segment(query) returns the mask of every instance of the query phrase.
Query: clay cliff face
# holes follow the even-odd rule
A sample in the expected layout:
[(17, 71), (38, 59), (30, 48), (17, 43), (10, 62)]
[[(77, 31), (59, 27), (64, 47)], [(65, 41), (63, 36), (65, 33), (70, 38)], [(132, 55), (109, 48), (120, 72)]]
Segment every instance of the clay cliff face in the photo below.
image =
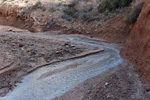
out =
[(139, 74), (145, 82), (146, 82), (150, 83), (150, 0), (146, 0), (141, 13), (137, 20), (137, 21), (134, 26), (130, 34), (128, 39), (127, 40), (121, 53), (124, 57), (129, 59), (132, 63), (134, 63), (137, 70)]

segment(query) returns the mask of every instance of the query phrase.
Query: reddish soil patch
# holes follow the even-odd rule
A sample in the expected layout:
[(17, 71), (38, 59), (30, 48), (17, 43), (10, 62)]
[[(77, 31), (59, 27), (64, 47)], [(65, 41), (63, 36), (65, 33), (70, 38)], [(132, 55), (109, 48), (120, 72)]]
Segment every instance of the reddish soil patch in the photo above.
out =
[(145, 82), (146, 82), (150, 83), (150, 1), (148, 0), (146, 0), (144, 6), (140, 15), (135, 25), (130, 34), (129, 39), (128, 37), (127, 41), (124, 46), (123, 50), (121, 54), (126, 58), (128, 58), (131, 62), (135, 64), (137, 66), (135, 66), (139, 74)]
[(33, 26), (33, 21), (25, 21), (25, 19), (21, 19), (20, 17), (12, 16), (5, 17), (5, 16), (0, 15), (0, 25), (11, 26), (21, 29), (25, 29), (30, 31), (33, 32), (38, 32), (51, 31), (64, 30), (65, 28), (66, 27), (62, 27), (58, 25), (55, 25), (55, 26), (51, 28), (47, 28), (46, 26), (34, 27)]
[(125, 20), (125, 16), (123, 15), (119, 15), (115, 17), (109, 21), (107, 21), (101, 28), (100, 27), (96, 33), (94, 33), (95, 38), (96, 37), (99, 37), (107, 40), (110, 41), (117, 43), (124, 43), (126, 40), (129, 34), (132, 27), (132, 25), (129, 25)]
[(69, 34), (81, 34), (88, 35), (92, 37), (94, 36), (95, 37), (101, 38), (106, 40), (107, 41), (119, 44), (123, 44), (126, 40), (133, 26), (133, 25), (128, 24), (125, 20), (125, 16), (123, 15), (119, 15), (106, 22), (100, 27), (97, 28), (97, 30), (94, 30), (89, 33), (84, 32), (70, 31), (66, 32)]
[(32, 22), (28, 22), (28, 23), (19, 18), (13, 17), (14, 16), (10, 17), (7, 17), (0, 15), (0, 25), (3, 25), (16, 27), (21, 29), (25, 29), (29, 30), (32, 26)]
[(67, 28), (56, 25), (55, 27), (48, 29), (45, 27), (31, 27), (33, 26), (33, 22), (31, 21), (27, 22), (19, 18), (13, 17), (6, 17), (0, 16), (0, 25), (4, 25), (16, 27), (21, 29), (25, 29), (29, 30), (33, 32), (37, 32), (50, 31), (48, 32), (55, 31), (60, 31), (57, 33), (66, 34), (82, 34), (87, 35), (91, 37), (96, 37), (105, 39), (106, 41), (122, 44), (125, 42), (130, 32), (130, 29), (131, 31), (133, 25), (130, 25), (127, 23), (125, 21), (124, 15), (119, 15), (106, 22), (101, 26), (97, 27), (97, 29), (96, 30), (92, 30), (88, 33), (84, 32), (84, 30), (81, 32), (80, 32), (73, 30), (67, 30), (65, 29)]

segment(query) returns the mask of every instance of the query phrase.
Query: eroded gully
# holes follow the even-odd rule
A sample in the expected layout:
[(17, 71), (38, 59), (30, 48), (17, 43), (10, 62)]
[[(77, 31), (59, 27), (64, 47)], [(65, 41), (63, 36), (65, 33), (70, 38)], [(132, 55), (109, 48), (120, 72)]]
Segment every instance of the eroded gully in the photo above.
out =
[[(51, 65), (40, 68), (24, 77), (22, 81), (22, 83), (17, 84), (17, 86), (14, 90), (10, 92), (4, 97), (0, 98), (0, 100), (49, 100), (56, 97), (56, 96), (60, 96), (64, 94), (66, 92), (88, 79), (98, 75), (122, 63), (123, 59), (121, 58), (119, 54), (120, 50), (120, 47), (114, 44), (91, 40), (84, 38), (81, 39), (80, 37), (64, 35), (45, 35), (48, 37), (52, 37), (64, 39), (77, 43), (80, 43), (97, 47), (104, 48), (104, 51), (99, 53), (84, 57), (71, 60), (64, 61), (59, 63), (51, 64)], [(45, 36), (44, 33), (43, 36)], [(47, 74), (50, 73), (52, 74)]]

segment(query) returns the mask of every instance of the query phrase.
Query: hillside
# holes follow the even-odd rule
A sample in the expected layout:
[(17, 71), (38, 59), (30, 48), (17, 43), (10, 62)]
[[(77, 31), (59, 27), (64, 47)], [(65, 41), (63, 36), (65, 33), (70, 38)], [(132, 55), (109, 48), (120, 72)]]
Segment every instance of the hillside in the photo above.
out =
[(150, 83), (150, 24), (149, 26), (150, 22), (150, 1), (148, 0), (146, 0), (144, 6), (140, 15), (129, 36), (129, 37), (126, 42), (123, 49), (122, 54), (126, 58), (127, 58), (137, 66), (134, 67), (136, 67), (139, 74), (142, 78), (146, 82)]

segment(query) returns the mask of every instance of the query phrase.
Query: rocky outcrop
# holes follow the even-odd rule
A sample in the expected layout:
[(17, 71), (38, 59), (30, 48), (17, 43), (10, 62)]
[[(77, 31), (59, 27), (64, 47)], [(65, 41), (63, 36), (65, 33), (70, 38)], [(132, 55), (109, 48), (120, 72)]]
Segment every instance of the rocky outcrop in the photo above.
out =
[(146, 82), (150, 83), (150, 0), (146, 0), (143, 8), (141, 13), (140, 14), (140, 15), (137, 20), (137, 21), (134, 26), (131, 32), (129, 37), (126, 42), (122, 51), (122, 55), (126, 58), (127, 58), (136, 65), (136, 68), (139, 74), (145, 82)]

